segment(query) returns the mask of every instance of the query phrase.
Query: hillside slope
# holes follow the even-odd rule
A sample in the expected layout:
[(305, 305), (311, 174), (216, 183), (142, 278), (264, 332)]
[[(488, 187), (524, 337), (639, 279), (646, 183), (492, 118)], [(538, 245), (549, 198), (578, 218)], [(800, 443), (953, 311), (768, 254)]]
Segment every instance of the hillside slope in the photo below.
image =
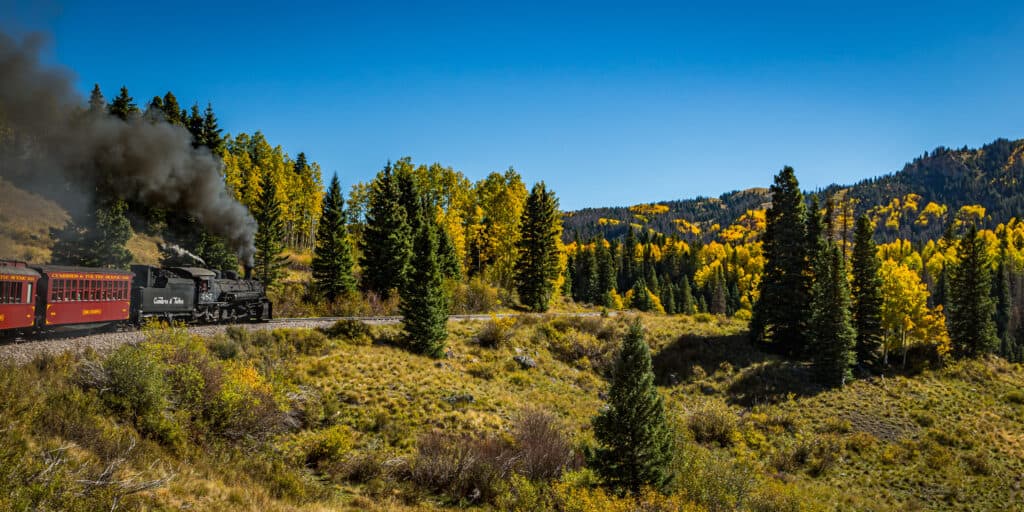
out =
[[(856, 200), (855, 213), (859, 214), (886, 207), (898, 210), (907, 206), (906, 196), (912, 195), (913, 213), (897, 225), (879, 223), (877, 234), (883, 241), (898, 238), (920, 241), (939, 238), (957, 210), (966, 205), (982, 205), (988, 214), (983, 225), (994, 226), (1024, 212), (1024, 140), (999, 139), (978, 149), (952, 149), (941, 147), (916, 158), (896, 173), (863, 180), (852, 185), (833, 185), (817, 192), (824, 198), (845, 190), (847, 197)], [(733, 223), (748, 210), (767, 207), (770, 203), (769, 191), (762, 187), (724, 194), (717, 198), (701, 198), (656, 203), (668, 208), (661, 213), (647, 214), (651, 207), (632, 207), (591, 208), (566, 213), (563, 220), (567, 242), (577, 235), (585, 239), (601, 232), (606, 238), (622, 237), (629, 224), (667, 234), (681, 234), (687, 238), (713, 239), (718, 227), (723, 228)], [(932, 222), (916, 222), (918, 216), (930, 201), (946, 208), (945, 216)], [(770, 184), (771, 177), (766, 170), (764, 185)], [(904, 202), (893, 205), (893, 199)], [(691, 226), (697, 226), (700, 232), (695, 232)], [(796, 169), (798, 178), (802, 169)]]
[[(529, 480), (507, 462), (528, 453), (558, 455), (563, 437), (578, 455), (594, 445), (590, 420), (602, 405), (608, 367), (629, 319), (524, 317), (517, 322), (451, 323), (448, 357), (433, 361), (396, 347), (397, 328), (339, 324), (328, 336), (312, 331), (249, 332), (235, 328), (216, 338), (194, 339), (178, 331), (151, 331), (151, 340), (136, 348), (125, 346), (108, 357), (58, 358), (0, 372), (0, 406), (6, 425), (0, 432), (0, 462), (14, 471), (0, 472), (0, 506), (78, 510), (108, 509), (116, 498), (125, 508), (213, 510), (432, 510), (467, 506), (504, 510), (635, 510), (635, 503), (604, 495), (579, 456), (563, 458), (567, 472)], [(747, 344), (742, 322), (701, 316), (642, 316), (676, 440), (675, 480), (668, 496), (647, 495), (644, 510), (992, 510), (1020, 504), (1024, 469), (1024, 368), (997, 360), (963, 362), (914, 376), (886, 376), (827, 391), (807, 384), (807, 369), (769, 356)], [(523, 418), (538, 418), (533, 410), (555, 415), (555, 435), (542, 428), (523, 436)], [(516, 356), (528, 356), (535, 367), (518, 362)], [(483, 347), (479, 340), (497, 341), (497, 348)]]

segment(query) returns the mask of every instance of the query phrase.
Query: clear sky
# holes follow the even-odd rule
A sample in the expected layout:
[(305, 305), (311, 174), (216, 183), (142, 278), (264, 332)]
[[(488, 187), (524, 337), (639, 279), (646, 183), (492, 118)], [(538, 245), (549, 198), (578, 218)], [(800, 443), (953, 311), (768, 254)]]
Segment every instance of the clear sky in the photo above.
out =
[(564, 209), (686, 198), (769, 184), (774, 171), (793, 164), (805, 189), (897, 171), (906, 161), (937, 146), (978, 146), (999, 137), (1024, 138), (1024, 2), (703, 2), (698, 6), (628, 2), (464, 2), (433, 6), (431, 2), (137, 2), (0, 0), (0, 26), (10, 31), (45, 30), (54, 36), (49, 58), (76, 71), (83, 95), (97, 82), (110, 98), (123, 83), (139, 102), (171, 89), (182, 101), (212, 102), (226, 132), (261, 131), (294, 156), (300, 150), (321, 164), (327, 178), (336, 171), (345, 185), (370, 178), (387, 161), (407, 155), (419, 163), (442, 162), (475, 179), (513, 165), (528, 182), (543, 179), (558, 193)]

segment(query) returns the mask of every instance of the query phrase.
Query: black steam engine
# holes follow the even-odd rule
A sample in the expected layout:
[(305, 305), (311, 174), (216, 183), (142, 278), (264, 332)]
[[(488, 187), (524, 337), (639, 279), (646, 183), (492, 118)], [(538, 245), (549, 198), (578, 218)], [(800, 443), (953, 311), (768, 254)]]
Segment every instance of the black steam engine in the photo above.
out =
[(196, 267), (183, 267), (161, 268), (133, 264), (132, 302), (132, 321), (140, 323), (148, 319), (156, 319), (194, 323), (209, 323), (251, 321), (265, 321), (272, 318), (272, 305), (266, 295), (264, 285), (257, 280), (239, 277), (236, 273), (228, 271), (223, 273)]

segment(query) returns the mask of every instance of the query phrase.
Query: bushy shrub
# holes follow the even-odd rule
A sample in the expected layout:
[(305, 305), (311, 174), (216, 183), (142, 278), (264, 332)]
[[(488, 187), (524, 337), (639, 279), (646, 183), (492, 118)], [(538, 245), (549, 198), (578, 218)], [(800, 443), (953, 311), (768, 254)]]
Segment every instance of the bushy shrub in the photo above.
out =
[(445, 493), (455, 499), (473, 502), (490, 502), (500, 493), (502, 482), (511, 474), (514, 462), (514, 452), (510, 443), (498, 437), (472, 437), (432, 431), (421, 436), (417, 444), (417, 451), (409, 467), (409, 478), (418, 486), (436, 492)]
[(215, 384), (207, 411), (211, 426), (219, 433), (227, 438), (236, 439), (245, 437), (262, 438), (283, 430), (285, 426), (285, 414), (278, 406), (274, 399), (272, 388), (251, 364), (228, 362), (225, 366), (222, 380)]
[(582, 460), (558, 425), (556, 417), (548, 412), (536, 409), (528, 409), (520, 413), (513, 426), (516, 451), (516, 471), (531, 480), (548, 480), (558, 478), (564, 471), (576, 469), (581, 466)]
[(358, 320), (340, 320), (323, 330), (324, 334), (334, 339), (338, 339), (354, 345), (369, 345), (372, 341), (372, 332), (370, 326)]
[(303, 464), (312, 468), (319, 469), (335, 466), (343, 462), (353, 447), (352, 432), (347, 426), (337, 425), (325, 429), (304, 431), (295, 439), (295, 457)]
[(581, 369), (592, 370), (603, 375), (609, 372), (614, 361), (616, 350), (616, 344), (612, 341), (600, 339), (588, 332), (580, 331), (573, 327), (567, 327), (564, 331), (559, 329), (554, 322), (540, 325), (539, 332), (547, 340), (549, 350), (555, 358), (565, 363), (573, 365)]
[(688, 426), (693, 434), (695, 440), (701, 443), (715, 442), (721, 446), (728, 446), (732, 444), (737, 422), (735, 414), (725, 405), (713, 401), (709, 401), (691, 414), (688, 419)]
[(514, 331), (515, 317), (499, 317), (493, 314), (490, 320), (487, 321), (481, 331), (477, 334), (476, 339), (481, 346), (489, 348), (496, 348), (507, 344), (511, 339)]
[(501, 304), (498, 289), (490, 285), (481, 276), (475, 276), (466, 283), (458, 283), (452, 282), (450, 294), (450, 310), (452, 314), (474, 314), (487, 313), (497, 310)]

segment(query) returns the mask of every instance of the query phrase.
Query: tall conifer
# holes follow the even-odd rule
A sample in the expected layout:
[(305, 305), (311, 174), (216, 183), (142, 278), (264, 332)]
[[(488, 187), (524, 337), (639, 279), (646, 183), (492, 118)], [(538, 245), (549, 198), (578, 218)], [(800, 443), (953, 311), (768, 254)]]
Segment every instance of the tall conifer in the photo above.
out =
[(542, 312), (547, 310), (554, 292), (559, 270), (559, 251), (558, 242), (562, 232), (557, 200), (553, 192), (548, 191), (543, 181), (534, 185), (527, 199), (520, 222), (521, 237), (518, 244), (518, 258), (515, 265), (515, 275), (514, 280), (521, 304), (533, 311)]
[(949, 276), (948, 303), (948, 328), (954, 356), (962, 358), (968, 358), (994, 352), (999, 346), (994, 319), (995, 307), (991, 297), (991, 282), (984, 239), (979, 235), (976, 226), (972, 226), (959, 242), (957, 253), (959, 260), (952, 268)]
[(882, 282), (880, 272), (881, 264), (877, 254), (876, 246), (872, 238), (873, 232), (871, 221), (863, 215), (856, 220), (851, 262), (852, 266), (853, 323), (857, 335), (856, 344), (857, 363), (869, 368), (875, 368), (881, 359), (884, 333), (881, 322), (881, 310), (883, 302), (881, 291)]
[(263, 185), (254, 213), (258, 226), (255, 238), (256, 253), (255, 258), (254, 275), (268, 287), (274, 285), (284, 274), (283, 268), (288, 260), (287, 256), (282, 254), (284, 250), (284, 228), (280, 201), (277, 195), (277, 187), (275, 181), (269, 176), (264, 176)]
[(812, 290), (810, 331), (812, 338), (810, 354), (817, 378), (822, 384), (832, 387), (841, 387), (852, 377), (851, 369), (856, 360), (855, 352), (856, 334), (850, 322), (850, 295), (842, 252), (836, 243), (828, 242), (822, 246), (816, 259), (815, 267), (817, 274)]
[(407, 218), (406, 208), (400, 203), (398, 185), (392, 172), (392, 167), (389, 162), (371, 184), (368, 207), (365, 216), (365, 224), (360, 244), (362, 255), (359, 261), (363, 271), (361, 285), (364, 290), (376, 292), (385, 298), (389, 297), (392, 290), (398, 288), (403, 282), (412, 247), (410, 227)]
[(662, 398), (655, 387), (650, 352), (639, 320), (634, 320), (624, 340), (612, 376), (607, 405), (593, 420), (595, 437), (600, 444), (593, 461), (598, 473), (610, 488), (637, 494), (645, 486), (660, 488), (668, 483), (670, 476), (669, 468), (673, 451), (671, 435), (666, 420)]
[(448, 306), (443, 287), (442, 272), (438, 261), (437, 224), (430, 219), (424, 218), (422, 211), (426, 208), (421, 208), (413, 243), (413, 249), (408, 274), (400, 290), (400, 310), (403, 317), (403, 324), (409, 348), (414, 352), (432, 357), (440, 357), (444, 354), (447, 332)]
[(352, 268), (354, 263), (350, 238), (348, 234), (344, 208), (344, 199), (341, 192), (339, 180), (336, 174), (332, 179), (323, 201), (322, 213), (317, 230), (317, 238), (312, 261), (312, 273), (318, 289), (329, 302), (354, 292), (356, 283), (352, 273)]
[(755, 341), (766, 343), (789, 355), (802, 355), (807, 345), (807, 324), (810, 317), (809, 302), (810, 279), (807, 273), (809, 262), (807, 236), (806, 207), (793, 169), (787, 166), (776, 176), (771, 187), (772, 205), (766, 213), (766, 232), (763, 239), (763, 250), (765, 258), (765, 269), (760, 285), (760, 300), (755, 304), (751, 324), (751, 335)]

